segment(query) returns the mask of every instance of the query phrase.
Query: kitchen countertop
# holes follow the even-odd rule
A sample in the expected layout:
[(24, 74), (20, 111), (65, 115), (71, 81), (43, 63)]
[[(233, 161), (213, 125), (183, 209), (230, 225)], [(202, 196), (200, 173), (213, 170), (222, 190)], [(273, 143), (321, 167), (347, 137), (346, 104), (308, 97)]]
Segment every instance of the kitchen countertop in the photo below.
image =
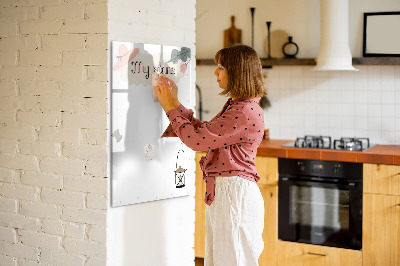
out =
[(304, 148), (282, 147), (282, 145), (295, 141), (293, 140), (263, 140), (257, 151), (257, 156), (263, 156), (283, 158), (318, 160), (348, 162), (369, 163), (395, 165), (400, 165), (400, 145), (376, 145), (362, 152), (358, 151), (328, 150), (322, 149)]

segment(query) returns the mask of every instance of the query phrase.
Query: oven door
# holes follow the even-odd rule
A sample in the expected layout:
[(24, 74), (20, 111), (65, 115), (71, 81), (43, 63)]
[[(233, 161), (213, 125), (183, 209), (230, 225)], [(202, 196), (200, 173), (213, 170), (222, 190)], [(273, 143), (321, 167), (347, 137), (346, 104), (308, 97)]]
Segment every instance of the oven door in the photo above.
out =
[(332, 179), (328, 181), (312, 177), (284, 177), (280, 176), (279, 185), (278, 218), (278, 238), (282, 240), (336, 247), (360, 250), (362, 246), (362, 181), (356, 182), (345, 182)]

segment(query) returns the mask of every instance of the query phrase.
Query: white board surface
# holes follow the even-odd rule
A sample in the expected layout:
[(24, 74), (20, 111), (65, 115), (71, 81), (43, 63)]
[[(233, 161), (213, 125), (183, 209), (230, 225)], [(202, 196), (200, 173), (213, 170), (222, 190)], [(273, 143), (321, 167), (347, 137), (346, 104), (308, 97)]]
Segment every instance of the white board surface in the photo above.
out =
[(178, 98), (185, 107), (190, 108), (192, 93), (191, 74), (191, 52), (189, 48), (173, 46), (112, 41), (112, 69), (111, 86), (111, 196), (111, 203), (113, 207), (189, 195), (189, 190), (194, 180), (194, 172), (191, 161), (194, 153), (183, 144), (177, 137), (171, 138), (161, 138), (162, 134), (169, 124), (169, 121), (153, 94), (152, 80), (153, 76), (165, 74), (178, 85)]

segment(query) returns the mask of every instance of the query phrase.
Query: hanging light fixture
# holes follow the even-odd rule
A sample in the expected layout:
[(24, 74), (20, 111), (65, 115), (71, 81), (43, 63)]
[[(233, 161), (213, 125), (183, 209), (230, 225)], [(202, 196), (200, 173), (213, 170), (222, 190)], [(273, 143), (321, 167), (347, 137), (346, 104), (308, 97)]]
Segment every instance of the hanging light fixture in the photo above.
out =
[(317, 61), (317, 66), (313, 69), (319, 71), (342, 70), (359, 71), (352, 66), (352, 57), (349, 46), (349, 15), (348, 0), (321, 0), (321, 31), (320, 46)]

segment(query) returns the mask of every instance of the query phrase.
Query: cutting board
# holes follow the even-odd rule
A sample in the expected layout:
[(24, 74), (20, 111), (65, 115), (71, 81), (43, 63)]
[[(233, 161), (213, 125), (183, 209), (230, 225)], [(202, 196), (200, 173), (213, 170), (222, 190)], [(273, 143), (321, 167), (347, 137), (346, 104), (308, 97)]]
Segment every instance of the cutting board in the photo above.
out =
[(241, 43), (242, 31), (243, 30), (238, 29), (234, 26), (235, 18), (235, 16), (231, 16), (231, 27), (228, 29), (224, 31), (224, 48), (228, 47), (233, 44), (236, 44)]

